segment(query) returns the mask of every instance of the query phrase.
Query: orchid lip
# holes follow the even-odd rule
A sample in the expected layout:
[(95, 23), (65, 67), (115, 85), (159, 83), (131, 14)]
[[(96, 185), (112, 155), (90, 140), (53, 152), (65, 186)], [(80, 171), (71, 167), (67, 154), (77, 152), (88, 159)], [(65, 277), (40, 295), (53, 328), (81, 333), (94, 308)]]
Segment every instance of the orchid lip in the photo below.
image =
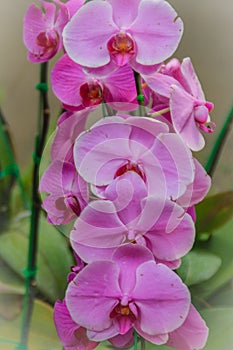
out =
[(83, 105), (87, 107), (99, 104), (103, 101), (103, 86), (99, 82), (94, 80), (95, 81), (87, 82), (85, 83), (80, 86), (80, 92), (79, 90), (80, 95), (82, 98)]
[(124, 174), (129, 171), (133, 171), (137, 173), (143, 180), (144, 181), (146, 181), (145, 175), (143, 171), (140, 166), (136, 163), (134, 163), (130, 161), (129, 161), (123, 165), (119, 168), (118, 169), (115, 174), (114, 178), (116, 178)]
[(56, 54), (58, 48), (59, 42), (59, 37), (58, 33), (54, 30), (50, 31), (44, 32), (39, 33), (36, 39), (36, 44), (43, 49), (42, 50), (41, 52), (32, 52), (32, 54), (38, 58), (42, 57), (46, 55), (51, 57)]
[(109, 52), (113, 59), (116, 63), (118, 66), (122, 66), (128, 63), (132, 57), (133, 56), (135, 55), (135, 43), (132, 37), (127, 33), (120, 33), (115, 35), (108, 41), (107, 46)]
[(69, 194), (65, 196), (64, 201), (64, 202), (67, 207), (67, 208), (71, 208), (74, 213), (75, 213), (78, 217), (81, 211), (80, 205), (77, 199), (74, 195), (70, 194)]

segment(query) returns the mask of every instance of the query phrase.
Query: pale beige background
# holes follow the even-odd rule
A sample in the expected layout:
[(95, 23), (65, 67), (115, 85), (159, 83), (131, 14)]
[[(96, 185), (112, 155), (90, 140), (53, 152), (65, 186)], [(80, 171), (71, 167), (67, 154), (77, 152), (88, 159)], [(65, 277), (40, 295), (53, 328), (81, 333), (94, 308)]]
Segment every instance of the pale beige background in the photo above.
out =
[[(216, 135), (207, 137), (207, 148), (199, 155), (204, 161), (214, 140), (233, 101), (233, 0), (218, 1), (208, 0), (169, 0), (183, 20), (185, 25), (185, 32), (179, 49), (175, 56), (180, 58), (190, 56), (200, 79), (207, 98), (215, 103), (215, 109), (211, 117), (217, 124)], [(0, 16), (0, 46), (1, 50), (0, 61), (0, 102), (12, 129), (18, 160), (22, 166), (31, 161), (32, 147), (36, 123), (37, 107), (37, 93), (34, 88), (38, 78), (38, 66), (27, 61), (25, 49), (22, 40), (22, 25), (23, 17), (27, 7), (32, 2), (28, 0), (0, 0), (1, 7)], [(215, 191), (232, 188), (232, 137), (229, 137), (214, 180), (214, 187)], [(51, 105), (53, 116), (57, 114), (58, 106), (53, 96)]]

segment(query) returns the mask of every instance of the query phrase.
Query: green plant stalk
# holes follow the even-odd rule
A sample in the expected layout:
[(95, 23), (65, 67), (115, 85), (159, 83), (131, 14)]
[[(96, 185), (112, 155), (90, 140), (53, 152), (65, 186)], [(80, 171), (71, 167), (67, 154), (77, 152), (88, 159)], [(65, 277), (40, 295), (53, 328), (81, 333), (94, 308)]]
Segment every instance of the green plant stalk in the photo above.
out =
[(211, 152), (206, 164), (205, 167), (206, 170), (209, 175), (212, 176), (215, 170), (217, 164), (221, 155), (228, 133), (229, 134), (233, 120), (233, 104), (231, 108), (231, 109), (218, 135)]
[(139, 73), (135, 71), (134, 72), (134, 76), (136, 87), (137, 94), (137, 98), (139, 106), (139, 112), (140, 116), (144, 116), (145, 114), (144, 99), (144, 95), (142, 94), (141, 81), (141, 77)]
[(8, 156), (9, 156), (10, 164), (6, 170), (5, 168), (5, 172), (4, 174), (4, 169), (1, 173), (2, 177), (8, 174), (11, 174), (15, 176), (18, 182), (22, 197), (25, 208), (30, 209), (30, 206), (29, 201), (26, 194), (18, 166), (16, 162), (15, 156), (10, 136), (8, 132), (8, 127), (2, 112), (1, 107), (0, 109), (0, 125), (1, 137), (3, 138), (4, 144), (5, 145)]
[(141, 350), (146, 350), (146, 343), (144, 338), (142, 337), (140, 337), (141, 343)]
[(40, 69), (40, 82), (36, 87), (39, 91), (38, 121), (38, 125), (37, 134), (35, 138), (35, 150), (33, 156), (34, 160), (32, 182), (32, 191), (31, 214), (29, 239), (28, 256), (28, 260), (27, 267), (24, 272), (25, 278), (25, 286), (26, 290), (24, 298), (22, 326), (21, 333), (21, 348), (27, 349), (28, 338), (30, 323), (33, 307), (36, 289), (37, 254), (38, 242), (38, 234), (41, 203), (40, 197), (38, 192), (39, 182), (39, 171), (40, 163), (46, 140), (47, 133), (49, 125), (49, 119), (50, 115), (47, 90), (48, 90), (47, 81), (48, 62), (41, 64)]

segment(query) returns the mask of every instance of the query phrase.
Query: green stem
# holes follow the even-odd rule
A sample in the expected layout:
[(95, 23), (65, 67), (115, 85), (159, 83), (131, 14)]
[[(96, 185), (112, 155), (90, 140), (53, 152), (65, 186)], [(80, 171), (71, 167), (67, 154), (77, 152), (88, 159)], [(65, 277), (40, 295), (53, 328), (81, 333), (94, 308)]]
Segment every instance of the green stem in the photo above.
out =
[(139, 106), (139, 114), (140, 116), (144, 116), (145, 114), (144, 99), (144, 95), (142, 94), (141, 81), (141, 77), (139, 73), (135, 71), (134, 70), (135, 85), (136, 83), (137, 98)]
[(138, 336), (136, 331), (134, 329), (134, 334), (133, 332), (134, 338), (134, 350), (137, 350), (138, 342)]
[(210, 176), (212, 176), (214, 172), (224, 146), (227, 136), (230, 131), (233, 119), (233, 105), (221, 129), (213, 147), (209, 157), (205, 166), (205, 168), (207, 172)]
[(35, 151), (33, 156), (34, 162), (32, 184), (32, 203), (31, 210), (30, 233), (29, 237), (28, 260), (27, 268), (24, 272), (25, 276), (25, 285), (26, 289), (23, 308), (23, 315), (21, 335), (21, 346), (27, 349), (28, 336), (30, 323), (33, 307), (36, 289), (37, 254), (38, 242), (38, 233), (40, 213), (41, 203), (38, 191), (39, 181), (39, 170), (41, 158), (45, 144), (49, 123), (49, 115), (50, 117), (47, 89), (48, 91), (47, 80), (48, 63), (42, 63), (40, 71), (40, 82), (36, 87), (39, 91), (38, 127), (37, 134), (35, 138)]
[(4, 169), (1, 173), (1, 174), (0, 178), (5, 176), (3, 175), (10, 174), (15, 175), (16, 178), (18, 182), (22, 197), (25, 208), (30, 209), (29, 201), (26, 194), (19, 169), (17, 164), (16, 161), (12, 143), (10, 135), (8, 131), (8, 126), (3, 114), (3, 113), (0, 107), (0, 126), (1, 136), (4, 142), (9, 159), (10, 163), (4, 174)]
[(142, 337), (140, 337), (141, 341), (141, 350), (146, 350), (146, 343), (144, 338)]

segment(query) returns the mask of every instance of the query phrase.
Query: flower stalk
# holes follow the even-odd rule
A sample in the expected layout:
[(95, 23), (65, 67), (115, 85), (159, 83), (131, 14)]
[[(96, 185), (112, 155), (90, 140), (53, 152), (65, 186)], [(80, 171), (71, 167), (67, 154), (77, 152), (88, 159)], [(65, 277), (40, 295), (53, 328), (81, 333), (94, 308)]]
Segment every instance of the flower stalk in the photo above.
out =
[(49, 119), (50, 113), (49, 108), (47, 79), (48, 63), (42, 63), (40, 71), (40, 83), (35, 87), (39, 92), (38, 122), (37, 134), (35, 138), (35, 150), (33, 154), (34, 165), (33, 166), (32, 189), (31, 210), (31, 214), (29, 238), (28, 261), (27, 267), (24, 271), (26, 292), (25, 293), (24, 300), (23, 317), (21, 335), (21, 343), (24, 348), (27, 349), (27, 345), (30, 321), (33, 309), (34, 300), (36, 289), (37, 256), (38, 240), (38, 233), (40, 213), (41, 203), (40, 196), (38, 191), (39, 183), (39, 171), (40, 163), (46, 140), (49, 123)]

